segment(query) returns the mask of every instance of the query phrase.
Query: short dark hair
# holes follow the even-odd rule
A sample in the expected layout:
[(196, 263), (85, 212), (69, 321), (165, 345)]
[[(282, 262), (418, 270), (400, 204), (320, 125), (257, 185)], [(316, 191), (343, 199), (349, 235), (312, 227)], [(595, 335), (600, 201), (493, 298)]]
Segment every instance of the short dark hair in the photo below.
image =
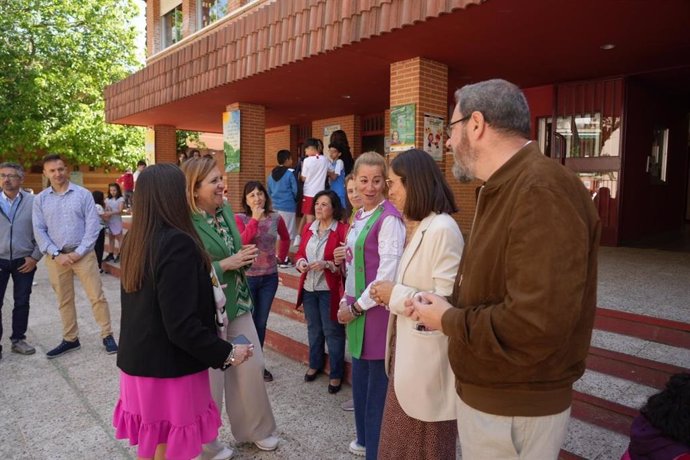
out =
[(331, 148), (337, 149), (336, 150), (342, 154), (345, 150), (345, 148), (343, 144), (339, 142), (331, 142), (328, 146), (329, 150)]
[(244, 211), (247, 216), (251, 217), (252, 213), (251, 207), (248, 205), (246, 197), (254, 190), (257, 189), (261, 191), (265, 197), (264, 212), (269, 214), (272, 210), (272, 204), (271, 199), (266, 189), (262, 183), (258, 181), (249, 181), (245, 184), (242, 196), (241, 205)]
[(137, 167), (140, 166), (147, 166), (147, 164), (145, 160), (139, 160), (137, 163)]
[(104, 195), (102, 191), (99, 190), (95, 190), (91, 192), (95, 203), (101, 205), (101, 206), (105, 206), (104, 199)]
[(43, 167), (46, 163), (54, 161), (62, 161), (64, 164), (64, 161), (60, 155), (58, 154), (48, 154), (43, 157), (42, 162)]
[(279, 165), (283, 165), (290, 157), (291, 159), (291, 153), (289, 150), (283, 149), (278, 151), (276, 157), (277, 157), (277, 161)]
[[(120, 185), (117, 183), (111, 183), (109, 184), (108, 185), (108, 193), (107, 195), (109, 199), (122, 197), (122, 191)], [(116, 188), (116, 195), (114, 196), (111, 195), (110, 190), (111, 186)]]
[(421, 150), (411, 149), (398, 154), (392, 161), (390, 167), (395, 174), (400, 177), (406, 193), (406, 198), (403, 213), (408, 219), (419, 221), (428, 216), (431, 212), (452, 214), (458, 211), (454, 196), (446, 180), (437, 164), (429, 154)]
[(308, 147), (312, 147), (318, 150), (318, 151), (322, 151), (323, 147), (322, 141), (318, 139), (314, 138), (309, 138), (305, 141), (304, 146), (305, 150)]
[(333, 210), (333, 218), (336, 222), (342, 220), (343, 216), (343, 207), (339, 197), (334, 191), (330, 190), (322, 190), (314, 196), (311, 208), (311, 214), (315, 216), (315, 206), (318, 199), (323, 196), (328, 196), (331, 202)]
[(461, 110), (463, 116), (467, 116), (476, 111), (481, 113), (488, 124), (495, 130), (517, 135), (529, 139), (531, 135), (529, 106), (523, 92), (513, 83), (500, 79), (493, 79), (464, 86), (455, 92), (455, 99)]
[(681, 373), (671, 376), (663, 391), (650, 397), (640, 411), (654, 427), (661, 431), (664, 435), (684, 444), (690, 445), (690, 373)]

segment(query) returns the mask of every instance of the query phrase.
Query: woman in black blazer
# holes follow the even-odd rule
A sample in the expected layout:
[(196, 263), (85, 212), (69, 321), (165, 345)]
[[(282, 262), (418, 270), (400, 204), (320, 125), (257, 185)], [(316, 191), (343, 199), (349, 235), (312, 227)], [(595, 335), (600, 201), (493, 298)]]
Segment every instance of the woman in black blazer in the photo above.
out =
[(252, 355), (251, 345), (233, 345), (217, 337), (217, 323), (224, 313), (224, 298), (220, 303), (223, 308), (217, 308), (211, 279), (211, 264), (193, 227), (185, 205), (185, 177), (179, 169), (173, 164), (152, 165), (142, 172), (137, 182), (137, 197), (134, 204), (132, 227), (125, 239), (122, 250), (121, 331), (117, 364), (120, 369), (120, 397), (115, 409), (113, 419), (117, 439), (129, 438), (131, 444), (138, 444), (138, 458), (190, 459), (200, 455), (203, 444), (215, 439), (221, 422), (218, 410), (211, 396), (208, 373), (208, 367), (224, 369), (231, 365), (239, 365)]

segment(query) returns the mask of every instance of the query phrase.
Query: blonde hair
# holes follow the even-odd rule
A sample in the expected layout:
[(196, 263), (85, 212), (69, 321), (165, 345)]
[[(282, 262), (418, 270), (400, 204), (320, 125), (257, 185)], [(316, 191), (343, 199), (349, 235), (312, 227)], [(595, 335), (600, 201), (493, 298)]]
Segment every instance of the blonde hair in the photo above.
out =
[(194, 213), (202, 213), (202, 211), (198, 206), (196, 201), (195, 192), (202, 182), (217, 166), (216, 160), (213, 157), (207, 156), (205, 157), (193, 157), (189, 159), (182, 164), (181, 169), (185, 176), (186, 182), (186, 196), (189, 209)]
[(376, 166), (380, 167), (384, 178), (387, 178), (387, 165), (383, 156), (378, 153), (374, 151), (369, 151), (363, 153), (357, 157), (353, 168), (352, 175), (356, 178), (359, 167), (364, 165), (369, 166)]

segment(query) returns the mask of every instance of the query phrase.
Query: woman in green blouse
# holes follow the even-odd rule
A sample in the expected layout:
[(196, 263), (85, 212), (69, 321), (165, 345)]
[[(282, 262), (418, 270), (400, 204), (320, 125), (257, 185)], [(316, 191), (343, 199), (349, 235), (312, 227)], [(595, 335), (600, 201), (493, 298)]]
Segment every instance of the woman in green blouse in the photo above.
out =
[[(219, 331), (223, 338), (230, 341), (243, 334), (255, 347), (254, 356), (242, 366), (234, 367), (225, 372), (211, 372), (211, 387), (214, 399), (220, 409), (225, 394), (225, 406), (230, 421), (232, 434), (237, 442), (252, 442), (262, 450), (275, 450), (279, 439), (274, 435), (276, 424), (263, 380), (264, 358), (251, 314), (252, 304), (245, 271), (258, 255), (255, 245), (242, 246), (241, 238), (236, 226), (233, 213), (229, 205), (223, 202), (223, 194), (225, 187), (221, 171), (212, 157), (191, 158), (181, 166), (187, 181), (187, 197), (193, 223), (210, 257), (214, 268), (223, 286), (226, 299), (226, 311), (229, 323)], [(226, 447), (216, 440), (215, 444), (207, 446), (207, 450), (218, 452)]]

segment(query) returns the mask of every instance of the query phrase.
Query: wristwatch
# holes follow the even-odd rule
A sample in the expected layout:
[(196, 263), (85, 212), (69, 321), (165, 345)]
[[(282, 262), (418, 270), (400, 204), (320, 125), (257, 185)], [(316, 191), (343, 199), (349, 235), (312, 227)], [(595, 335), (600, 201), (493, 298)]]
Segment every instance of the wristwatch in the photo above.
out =
[(59, 250), (57, 250), (51, 254), (51, 259), (53, 259), (53, 260), (62, 252)]

